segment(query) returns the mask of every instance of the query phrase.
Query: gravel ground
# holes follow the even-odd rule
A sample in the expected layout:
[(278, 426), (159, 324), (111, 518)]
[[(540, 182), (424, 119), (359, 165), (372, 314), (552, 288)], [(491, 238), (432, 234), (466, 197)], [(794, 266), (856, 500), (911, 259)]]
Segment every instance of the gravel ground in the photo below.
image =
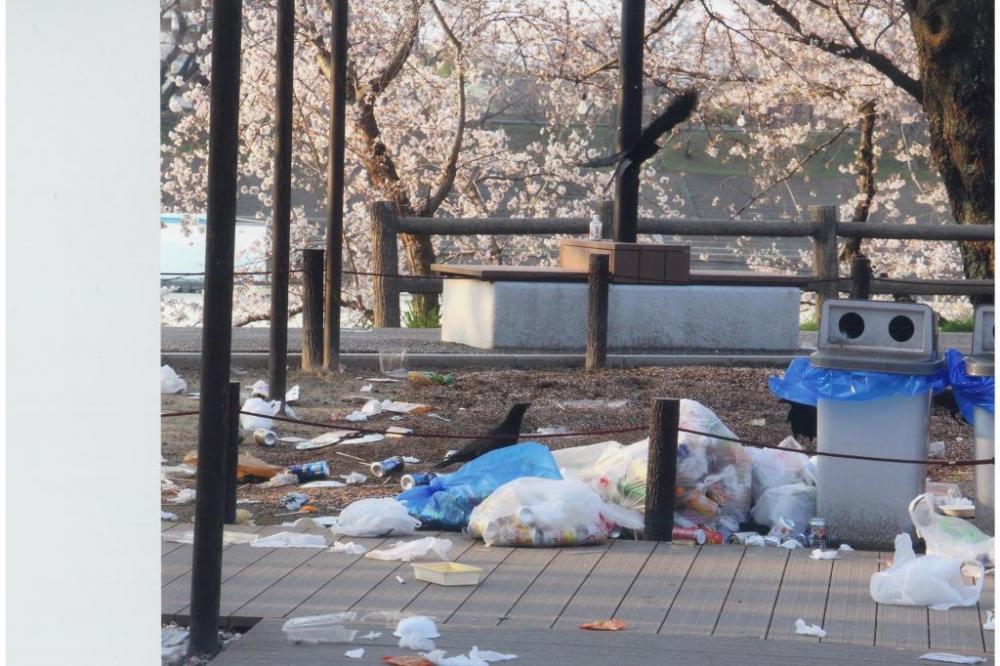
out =
[[(532, 402), (521, 431), (528, 433), (543, 427), (562, 426), (573, 431), (623, 427), (645, 423), (651, 398), (658, 396), (688, 398), (708, 406), (740, 438), (776, 444), (789, 435), (786, 406), (771, 395), (765, 379), (776, 371), (764, 369), (705, 367), (657, 367), (587, 373), (577, 370), (493, 370), (462, 369), (453, 386), (414, 386), (407, 383), (375, 383), (373, 394), (359, 391), (370, 375), (347, 373), (322, 376), (290, 372), (289, 386), (300, 384), (302, 399), (293, 406), (299, 418), (323, 423), (337, 421), (372, 397), (427, 404), (449, 422), (425, 416), (406, 416), (396, 422), (385, 412), (360, 425), (381, 429), (395, 425), (426, 432), (467, 433), (487, 429), (500, 421), (514, 402)], [(323, 515), (363, 497), (395, 495), (400, 490), (397, 483), (384, 484), (371, 476), (367, 465), (336, 453), (346, 453), (371, 463), (395, 455), (416, 456), (422, 462), (407, 469), (422, 471), (460, 444), (456, 440), (405, 438), (352, 446), (338, 445), (312, 451), (297, 451), (291, 443), (265, 449), (246, 440), (240, 448), (269, 463), (281, 466), (326, 459), (333, 479), (357, 470), (370, 478), (363, 486), (305, 490)], [(179, 464), (187, 452), (197, 449), (197, 416), (161, 418), (161, 451), (168, 464)], [(297, 487), (266, 488), (244, 483), (236, 494), (260, 525), (291, 520), (277, 500)], [(974, 442), (971, 429), (952, 420), (946, 411), (935, 409), (931, 420), (931, 441), (944, 440), (949, 458), (972, 458)], [(643, 438), (644, 431), (617, 435), (554, 438), (534, 437), (554, 449), (612, 439), (627, 443)], [(959, 483), (967, 497), (973, 496), (972, 469), (936, 466), (929, 469), (932, 479)], [(198, 409), (198, 401), (183, 395), (164, 395), (161, 400), (163, 412)], [(626, 400), (624, 408), (571, 409), (564, 403), (581, 399)], [(310, 438), (322, 433), (323, 429), (279, 422), (276, 429), (279, 436), (292, 435)], [(166, 502), (173, 495), (165, 492), (163, 509), (177, 514), (182, 522), (190, 519), (194, 504), (176, 505)], [(198, 390), (198, 368), (193, 366), (174, 368), (188, 382), (190, 391)], [(263, 374), (234, 368), (233, 381), (240, 381), (245, 390)], [(763, 427), (750, 423), (764, 418)]]

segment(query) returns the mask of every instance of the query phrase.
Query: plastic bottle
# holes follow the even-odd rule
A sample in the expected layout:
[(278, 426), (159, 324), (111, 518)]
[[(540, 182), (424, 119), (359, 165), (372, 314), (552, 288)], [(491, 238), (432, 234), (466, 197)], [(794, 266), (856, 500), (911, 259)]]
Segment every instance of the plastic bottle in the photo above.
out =
[(589, 240), (601, 240), (603, 227), (601, 220), (595, 215), (590, 222), (589, 227)]

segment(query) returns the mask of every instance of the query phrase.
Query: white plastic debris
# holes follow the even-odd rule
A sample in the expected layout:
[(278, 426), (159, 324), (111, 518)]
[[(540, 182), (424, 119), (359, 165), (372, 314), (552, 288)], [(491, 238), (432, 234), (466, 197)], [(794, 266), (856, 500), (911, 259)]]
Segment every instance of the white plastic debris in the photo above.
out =
[(164, 666), (172, 666), (183, 663), (186, 659), (186, 655), (188, 646), (188, 629), (172, 624), (167, 626), (161, 627), (161, 664)]
[[(225, 530), (222, 541), (223, 545), (236, 544), (250, 544), (258, 538), (258, 534)], [(175, 543), (190, 544), (194, 544), (194, 534), (193, 530), (178, 533), (166, 532), (161, 536), (164, 541)]]
[(352, 642), (358, 631), (346, 628), (345, 623), (354, 621), (357, 615), (354, 611), (340, 613), (294, 618), (287, 621), (282, 625), (282, 630), (290, 642), (315, 644)]
[(337, 553), (344, 553), (354, 555), (359, 555), (364, 554), (367, 550), (364, 546), (351, 542), (345, 542), (337, 541), (330, 547), (330, 552)]
[(447, 561), (449, 553), (453, 545), (452, 541), (448, 539), (441, 539), (434, 537), (427, 537), (413, 541), (406, 542), (400, 541), (387, 548), (370, 551), (365, 554), (366, 559), (409, 562), (415, 559), (424, 558), (433, 553), (439, 559)]
[(994, 631), (994, 610), (987, 610), (986, 613), (987, 618), (986, 622), (982, 626), (983, 630), (990, 631)]
[(302, 441), (296, 444), (296, 450), (308, 450), (326, 447), (335, 444), (352, 435), (357, 434), (356, 431), (348, 430), (335, 430), (317, 436), (310, 440)]
[(269, 384), (264, 380), (258, 380), (253, 384), (251, 385), (250, 390), (251, 397), (256, 397), (267, 398), (269, 394)]
[(174, 466), (161, 466), (161, 475), (171, 479), (187, 479), (194, 478), (196, 474), (196, 468), (191, 465), (182, 463)]
[(161, 521), (177, 522), (178, 516), (174, 513), (163, 511), (161, 509)]
[(355, 659), (359, 659), (363, 657), (365, 653), (365, 648), (358, 648), (353, 650), (349, 650), (345, 652), (345, 656)]
[(937, 512), (933, 497), (928, 494), (918, 495), (909, 505), (909, 514), (918, 535), (924, 539), (928, 555), (967, 560), (976, 559), (988, 567), (994, 566), (994, 538), (984, 533), (969, 521), (956, 517), (944, 515)]
[(791, 550), (792, 549), (796, 549), (804, 547), (797, 540), (793, 538), (789, 538), (782, 542), (779, 547)]
[(807, 624), (803, 619), (799, 618), (794, 623), (796, 634), (801, 635), (815, 636), (816, 637), (822, 638), (826, 636), (827, 632), (817, 625)]
[(305, 484), (301, 484), (300, 488), (306, 489), (313, 488), (329, 488), (342, 487), (346, 484), (340, 481), (325, 479), (327, 480), (321, 480), (309, 482)]
[(402, 458), (405, 464), (418, 464), (422, 461), (418, 458), (413, 456), (403, 456)]
[(853, 552), (854, 550), (851, 546), (845, 543), (839, 546), (838, 551), (843, 552)]
[(184, 488), (179, 491), (176, 496), (168, 501), (173, 504), (188, 504), (194, 501), (196, 496), (196, 491), (192, 488)]
[(373, 388), (372, 384), (369, 383), (364, 385), (360, 388), (360, 392), (365, 392), (369, 393), (372, 392)]
[(474, 645), (468, 655), (459, 655), (452, 657), (445, 657), (446, 651), (442, 650), (434, 650), (428, 653), (421, 653), (421, 656), (437, 666), (488, 666), (489, 663), (517, 659), (517, 655), (484, 650), (480, 650)]
[(399, 426), (391, 426), (386, 429), (386, 437), (392, 439), (401, 438), (406, 435), (412, 434), (413, 430), (412, 429)]
[(382, 632), (371, 631), (359, 637), (361, 639), (369, 640), (373, 640), (378, 638), (382, 636)]
[(398, 643), (400, 648), (415, 650), (425, 650), (430, 651), (434, 650), (434, 644), (432, 639), (441, 637), (434, 622), (431, 618), (423, 616), (412, 616), (399, 621), (392, 635), (400, 639)]
[(928, 456), (931, 458), (941, 458), (945, 456), (946, 450), (944, 441), (936, 441), (928, 443)]
[(810, 555), (810, 559), (821, 560), (831, 560), (839, 558), (839, 552), (836, 550), (830, 550), (814, 549)]
[(287, 403), (295, 402), (299, 400), (301, 396), (301, 389), (299, 385), (295, 385), (290, 389), (286, 392), (285, 401)]
[(367, 420), (369, 416), (358, 410), (354, 410), (348, 414), (344, 417), (346, 421), (353, 422), (362, 422)]
[(266, 416), (252, 416), (245, 414), (240, 414), (240, 424), (243, 429), (250, 432), (261, 428), (271, 430), (274, 426), (274, 420), (266, 417), (276, 415), (280, 412), (281, 406), (280, 400), (268, 401), (258, 397), (251, 397), (244, 402), (241, 409), (242, 412), (248, 412)]
[(762, 418), (758, 419), (754, 419), (750, 420), (749, 425), (755, 427), (762, 427), (766, 425), (766, 420)]
[(985, 658), (947, 653), (925, 653), (918, 658), (924, 660), (960, 664), (976, 664), (986, 662)]
[(277, 473), (267, 481), (258, 485), (263, 488), (269, 488), (298, 485), (300, 483), (297, 475), (285, 472)]
[(416, 528), (420, 526), (420, 521), (409, 515), (405, 505), (394, 498), (366, 498), (354, 502), (343, 510), (335, 523), (331, 527), (335, 533), (355, 537), (373, 537), (391, 535), (399, 536), (413, 534)]
[(357, 472), (353, 472), (347, 475), (341, 475), (341, 477), (347, 485), (359, 485), (363, 484), (367, 482), (367, 477), (364, 475)]
[(533, 434), (542, 436), (549, 435), (562, 434), (570, 432), (565, 426), (558, 425), (556, 426), (539, 427)]
[(161, 394), (178, 394), (187, 392), (187, 384), (168, 364), (161, 366)]
[(870, 582), (870, 594), (876, 603), (910, 606), (927, 606), (934, 610), (946, 610), (955, 606), (974, 606), (978, 601), (982, 590), (985, 571), (981, 563), (973, 560), (949, 559), (933, 555), (918, 557), (914, 553), (909, 533), (901, 533), (895, 539), (895, 556), (892, 566), (872, 575)]
[(296, 532), (280, 532), (280, 533), (258, 538), (249, 545), (256, 547), (279, 548), (326, 548), (327, 544), (324, 536), (320, 534), (312, 534)]
[(396, 581), (400, 584), (405, 584), (406, 582), (407, 581), (400, 576), (398, 575), (395, 576)]

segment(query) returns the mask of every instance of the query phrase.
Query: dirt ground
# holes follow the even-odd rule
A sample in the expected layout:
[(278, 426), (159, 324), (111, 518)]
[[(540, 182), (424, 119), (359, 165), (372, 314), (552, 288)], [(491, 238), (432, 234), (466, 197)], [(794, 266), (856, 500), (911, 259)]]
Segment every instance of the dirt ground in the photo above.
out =
[[(580, 370), (487, 370), (461, 369), (453, 386), (415, 386), (408, 383), (374, 383), (372, 394), (359, 391), (373, 375), (351, 372), (323, 377), (297, 372), (290, 373), (288, 386), (301, 385), (301, 400), (292, 405), (299, 419), (334, 423), (372, 397), (427, 404), (449, 422), (423, 415), (408, 415), (395, 421), (385, 412), (358, 426), (380, 429), (396, 425), (423, 432), (466, 433), (487, 430), (504, 418), (509, 406), (517, 402), (531, 402), (521, 432), (530, 433), (544, 427), (562, 426), (573, 431), (622, 427), (645, 423), (651, 398), (659, 396), (689, 398), (708, 406), (739, 438), (776, 444), (790, 434), (786, 407), (769, 392), (766, 378), (778, 371), (765, 369), (702, 367), (673, 367), (602, 371), (588, 374)], [(363, 497), (394, 495), (400, 491), (397, 480), (385, 484), (371, 475), (367, 464), (393, 455), (416, 456), (422, 463), (408, 466), (406, 471), (423, 471), (462, 442), (451, 439), (402, 438), (361, 445), (337, 445), (311, 451), (297, 451), (292, 444), (279, 443), (271, 449), (257, 445), (246, 439), (240, 448), (269, 463), (282, 466), (321, 460), (328, 461), (332, 479), (357, 471), (369, 477), (365, 485), (305, 490), (323, 516)], [(284, 494), (299, 490), (294, 487), (264, 488), (244, 483), (237, 492), (240, 507), (250, 510), (257, 524), (273, 524), (294, 519), (278, 501)], [(161, 418), (161, 451), (168, 464), (179, 464), (187, 452), (197, 449), (197, 416)], [(953, 421), (945, 410), (933, 410), (930, 441), (945, 440), (948, 458), (972, 458), (974, 441), (971, 428)], [(532, 438), (555, 449), (613, 439), (627, 444), (645, 437), (644, 431), (617, 435), (550, 438), (540, 435)], [(931, 479), (960, 483), (966, 496), (973, 496), (972, 468), (929, 467)], [(184, 395), (163, 395), (162, 412), (197, 410), (199, 401)], [(571, 409), (564, 402), (584, 399), (627, 400), (623, 408)], [(325, 430), (280, 422), (275, 429), (279, 437), (289, 435), (312, 438)], [(266, 378), (266, 371), (234, 368), (233, 381), (241, 381), (246, 398), (254, 381)], [(194, 504), (178, 505), (167, 502), (173, 493), (163, 493), (163, 509), (177, 514), (182, 522), (190, 520)], [(198, 367), (175, 366), (175, 370), (188, 382), (189, 391), (198, 391)], [(363, 459), (365, 463), (337, 454), (344, 453)], [(763, 427), (750, 423), (764, 418)]]

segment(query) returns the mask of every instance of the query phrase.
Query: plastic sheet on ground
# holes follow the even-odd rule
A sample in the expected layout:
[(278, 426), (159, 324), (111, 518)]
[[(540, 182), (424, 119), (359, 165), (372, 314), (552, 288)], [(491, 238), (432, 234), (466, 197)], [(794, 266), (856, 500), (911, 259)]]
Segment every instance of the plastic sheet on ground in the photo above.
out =
[(536, 442), (525, 442), (489, 452), (467, 463), (454, 473), (437, 475), (428, 485), (416, 486), (399, 494), (396, 499), (405, 504), (411, 515), (419, 519), (425, 528), (457, 531), (463, 529), (468, 523), (471, 511), (501, 485), (517, 478), (528, 476), (552, 479), (561, 478), (556, 462), (546, 446)]
[(517, 655), (484, 650), (479, 650), (477, 646), (473, 646), (470, 652), (466, 655), (459, 655), (452, 657), (446, 657), (446, 650), (434, 650), (420, 655), (436, 666), (486, 666), (490, 663), (517, 659)]
[(995, 407), (995, 377), (989, 376), (971, 376), (966, 373), (966, 361), (962, 353), (956, 349), (948, 349), (945, 354), (946, 364), (949, 382), (952, 387), (954, 397), (967, 423), (973, 423), (974, 410), (977, 406), (993, 414)]
[(296, 532), (282, 532), (257, 538), (250, 545), (254, 547), (271, 548), (327, 548), (327, 543), (323, 534), (312, 534)]
[(331, 527), (334, 533), (357, 537), (373, 537), (395, 535), (411, 535), (422, 522), (408, 514), (407, 506), (392, 498), (366, 498), (354, 502), (345, 508)]
[(469, 533), (491, 546), (572, 546), (602, 543), (621, 526), (636, 530), (643, 528), (643, 519), (639, 513), (604, 501), (586, 484), (578, 480), (544, 479), (532, 477), (522, 477), (500, 486), (484, 501), (472, 510), (469, 520)]
[(964, 664), (972, 664), (983, 663), (987, 660), (981, 657), (961, 655), (950, 653), (943, 653), (937, 652), (935, 653), (926, 653), (920, 656), (919, 659), (929, 661), (933, 661), (945, 663)]
[(926, 606), (934, 610), (945, 610), (957, 606), (965, 607), (974, 605), (978, 602), (983, 586), (984, 569), (981, 563), (973, 560), (948, 559), (932, 555), (916, 557), (909, 534), (904, 533), (896, 536), (894, 562), (889, 568), (874, 574), (870, 581), (870, 593), (875, 603), (910, 606)]
[(910, 503), (909, 510), (910, 517), (919, 536), (925, 540), (927, 554), (954, 559), (977, 560), (981, 562), (987, 567), (992, 567), (995, 561), (994, 538), (984, 533), (972, 523), (961, 518), (939, 514), (936, 510), (934, 498), (927, 493), (917, 497)]
[(410, 562), (414, 560), (429, 558), (432, 554), (438, 559), (447, 561), (453, 544), (451, 540), (432, 537), (426, 537), (413, 541), (406, 542), (400, 541), (395, 543), (390, 546), (367, 552), (364, 558), (375, 560)]
[[(223, 545), (238, 544), (248, 544), (252, 543), (258, 538), (257, 534), (252, 533), (224, 530), (222, 541)], [(194, 544), (194, 531), (190, 530), (183, 532), (167, 532), (162, 534), (163, 541), (185, 544)]]
[(946, 369), (942, 368), (932, 375), (917, 375), (823, 368), (812, 366), (807, 357), (799, 357), (792, 360), (783, 377), (770, 377), (768, 381), (771, 392), (780, 399), (812, 406), (816, 406), (819, 398), (843, 401), (866, 401), (898, 395), (917, 395), (930, 390), (937, 394), (946, 387), (948, 381)]

